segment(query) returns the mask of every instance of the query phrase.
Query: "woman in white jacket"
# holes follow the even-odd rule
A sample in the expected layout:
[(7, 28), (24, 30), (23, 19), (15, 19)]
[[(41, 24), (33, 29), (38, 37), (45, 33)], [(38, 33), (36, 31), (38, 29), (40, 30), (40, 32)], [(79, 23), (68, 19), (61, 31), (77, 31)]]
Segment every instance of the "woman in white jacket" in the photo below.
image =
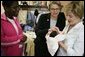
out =
[(60, 48), (57, 54), (57, 56), (80, 56), (84, 55), (84, 26), (81, 20), (82, 17), (84, 13), (84, 8), (81, 2), (79, 1), (73, 1), (75, 2), (71, 2), (71, 3), (67, 5), (66, 13), (67, 15), (66, 14), (68, 22), (69, 23), (65, 28), (63, 31), (65, 36), (65, 40), (61, 42), (59, 42)]

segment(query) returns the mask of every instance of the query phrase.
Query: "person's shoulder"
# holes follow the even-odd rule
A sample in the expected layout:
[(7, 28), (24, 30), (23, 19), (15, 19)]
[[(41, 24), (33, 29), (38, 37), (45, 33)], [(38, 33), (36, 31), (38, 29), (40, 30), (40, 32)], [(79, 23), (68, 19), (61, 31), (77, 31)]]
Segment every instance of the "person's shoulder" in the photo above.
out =
[(65, 15), (64, 12), (59, 12), (59, 15)]
[(1, 21), (4, 20), (6, 21), (7, 19), (6, 15), (4, 14), (6, 13), (2, 13), (1, 16)]
[(49, 15), (51, 13), (47, 12), (42, 12), (44, 13), (40, 13), (40, 15), (45, 16)]
[(59, 12), (59, 13), (58, 17), (62, 20), (66, 20), (64, 12)]

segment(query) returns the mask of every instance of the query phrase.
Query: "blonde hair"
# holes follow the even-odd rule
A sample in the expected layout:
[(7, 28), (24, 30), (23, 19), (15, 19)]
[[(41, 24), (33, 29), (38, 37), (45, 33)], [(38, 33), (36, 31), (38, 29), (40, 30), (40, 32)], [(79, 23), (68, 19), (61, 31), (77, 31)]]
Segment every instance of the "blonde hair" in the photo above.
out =
[(60, 1), (52, 1), (49, 5), (48, 9), (50, 10), (51, 5), (54, 4), (58, 5), (60, 9), (61, 10), (63, 6), (64, 5), (61, 5)]
[(80, 17), (78, 18), (82, 18), (82, 17), (84, 14), (84, 1), (73, 1), (67, 5), (66, 8), (66, 13), (69, 11), (71, 11), (74, 15)]

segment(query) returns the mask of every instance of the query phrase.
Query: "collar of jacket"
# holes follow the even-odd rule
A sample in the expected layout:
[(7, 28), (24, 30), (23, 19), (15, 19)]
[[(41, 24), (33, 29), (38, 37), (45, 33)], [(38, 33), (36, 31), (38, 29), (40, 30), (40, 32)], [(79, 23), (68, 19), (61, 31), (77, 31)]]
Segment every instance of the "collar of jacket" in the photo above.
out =
[[(7, 18), (4, 12), (3, 14), (2, 12), (1, 17), (2, 20), (7, 20)], [(13, 19), (17, 19), (18, 18), (13, 16)]]

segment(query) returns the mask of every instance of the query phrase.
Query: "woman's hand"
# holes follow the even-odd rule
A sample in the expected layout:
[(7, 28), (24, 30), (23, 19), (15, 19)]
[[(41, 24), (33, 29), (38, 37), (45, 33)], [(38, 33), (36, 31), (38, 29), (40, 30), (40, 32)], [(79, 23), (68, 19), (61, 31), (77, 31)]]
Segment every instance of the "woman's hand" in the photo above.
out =
[(47, 36), (48, 35), (50, 35), (52, 31), (53, 30), (48, 30)]
[(57, 33), (57, 31), (56, 27), (53, 27), (48, 30), (50, 31), (56, 31)]
[(50, 35), (52, 31), (56, 31), (57, 32), (56, 28), (54, 27), (53, 27), (49, 29), (47, 35)]
[(67, 50), (67, 46), (61, 41), (57, 43), (61, 46), (59, 47), (62, 47), (66, 52)]
[(23, 35), (23, 37), (20, 42), (20, 43), (24, 43), (27, 39), (27, 36), (25, 35)]
[(58, 27), (53, 27), (49, 30), (55, 31), (59, 34), (62, 34), (62, 30), (61, 32)]
[(48, 31), (49, 32), (55, 31), (59, 34), (64, 34), (64, 32), (60, 31), (59, 28), (55, 26), (55, 27), (50, 28)]

